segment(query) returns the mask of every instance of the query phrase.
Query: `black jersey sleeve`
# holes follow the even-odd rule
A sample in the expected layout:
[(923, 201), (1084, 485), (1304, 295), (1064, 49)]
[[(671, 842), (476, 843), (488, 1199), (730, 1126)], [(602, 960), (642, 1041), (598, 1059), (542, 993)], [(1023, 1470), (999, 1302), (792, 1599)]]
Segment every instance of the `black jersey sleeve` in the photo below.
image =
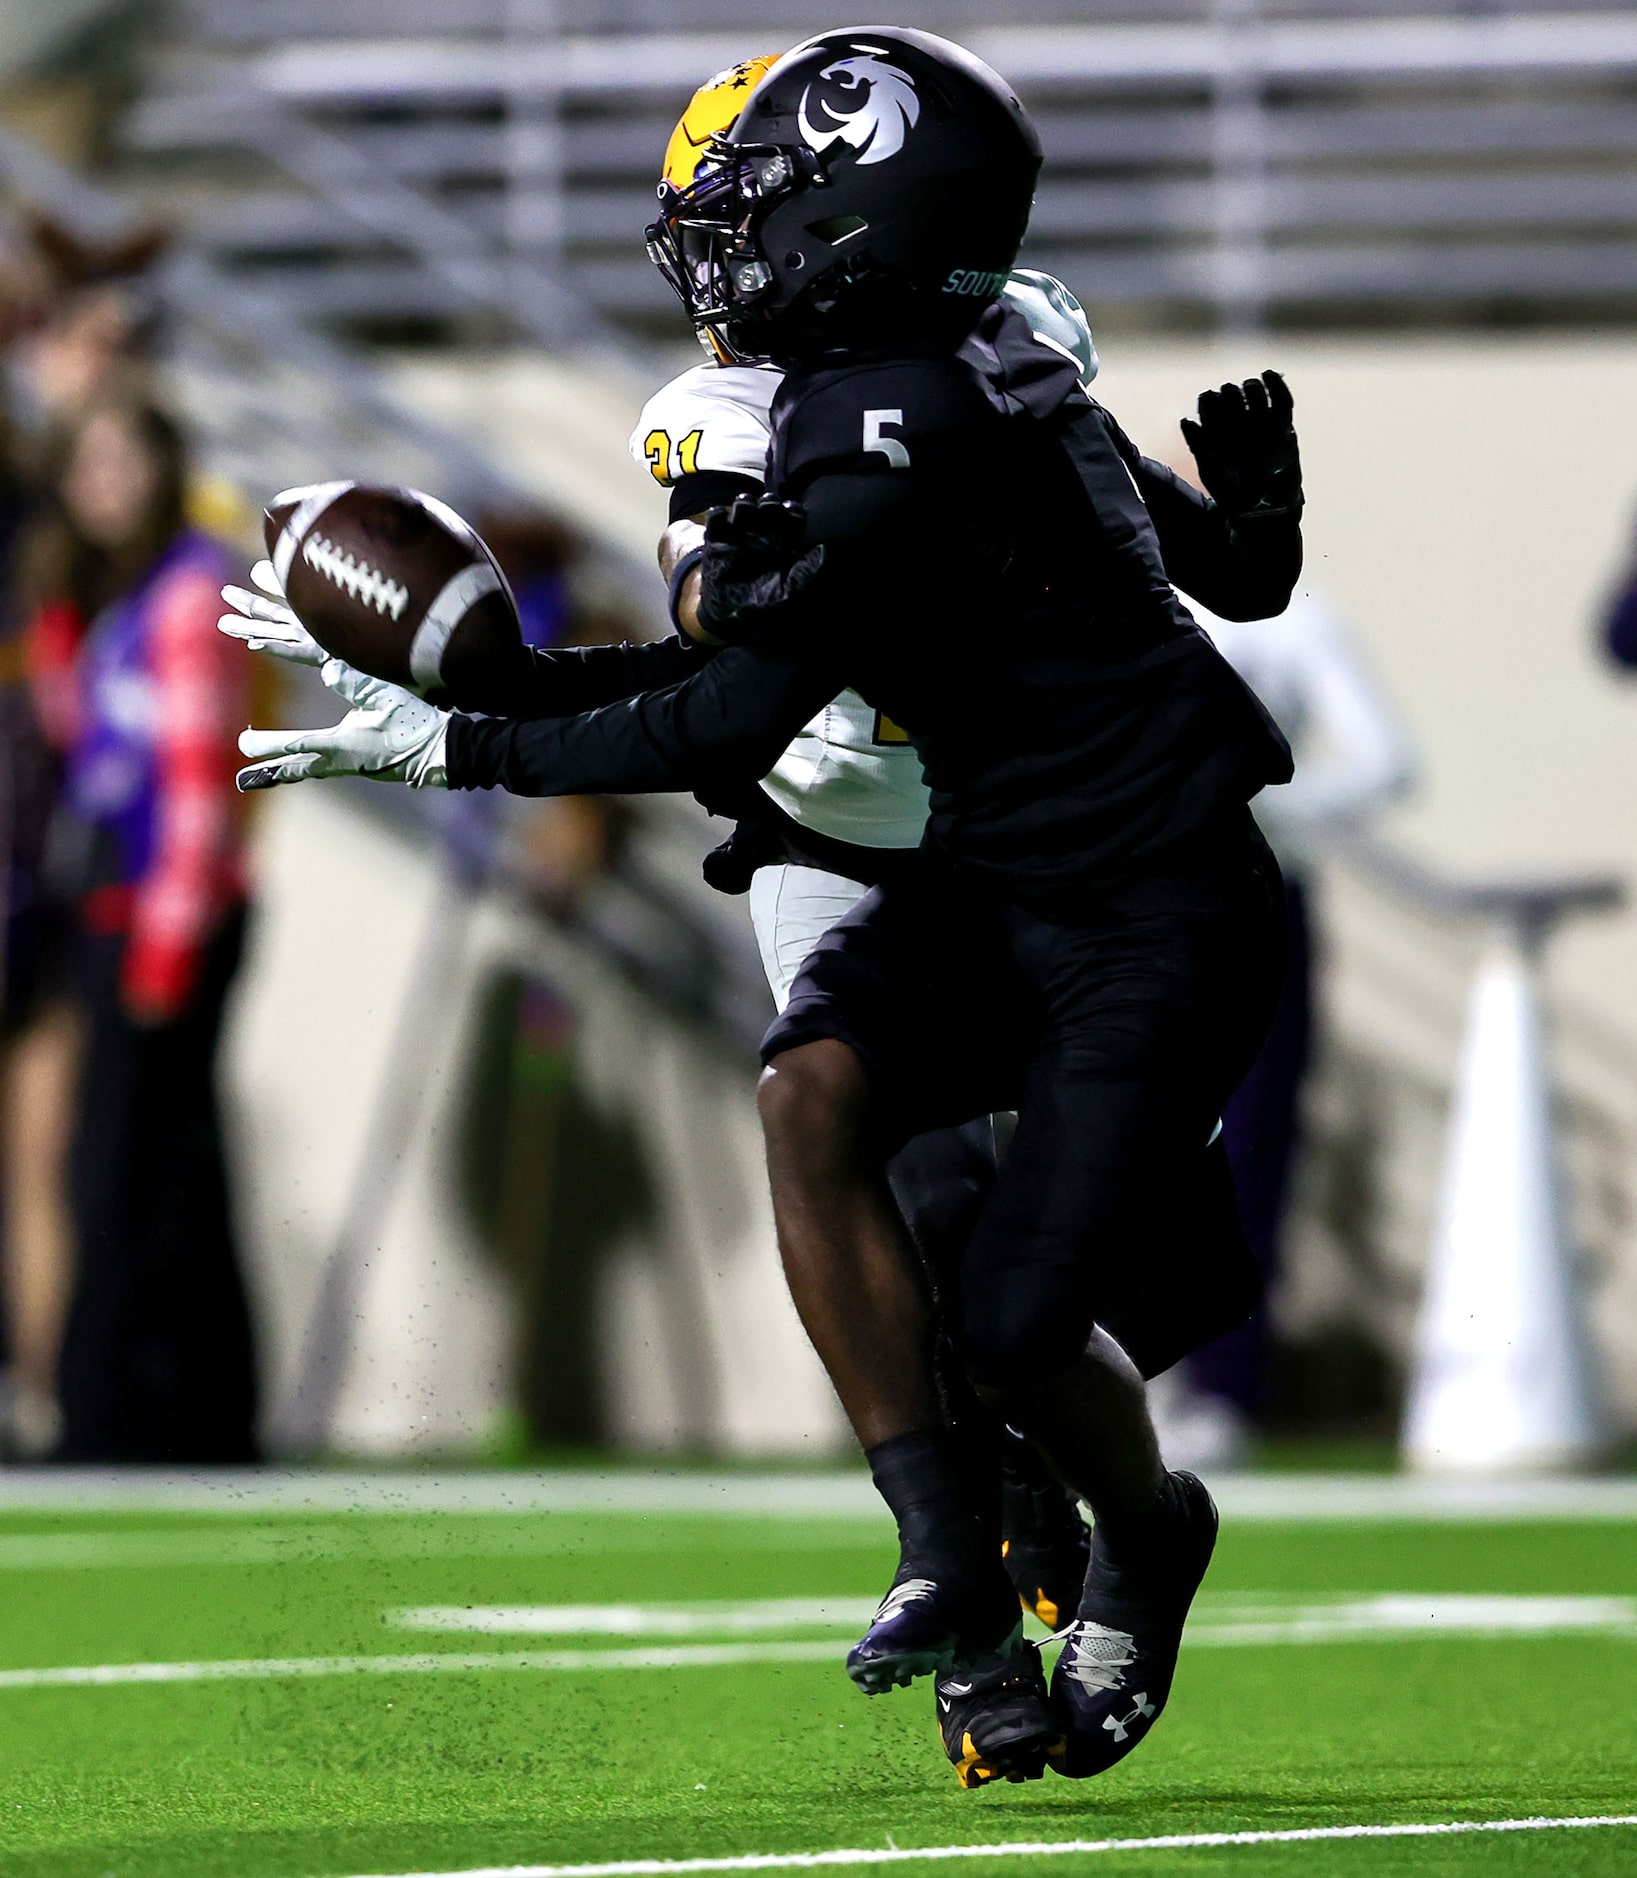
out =
[(798, 730), (843, 687), (834, 673), (785, 661), (751, 647), (724, 647), (682, 682), (623, 699), (582, 715), (544, 717), (525, 722), (455, 716), (450, 724), (447, 752), (449, 787), (465, 789), (498, 786), (525, 797), (596, 793), (716, 792), (766, 776)]
[(757, 477), (731, 470), (701, 470), (679, 476), (672, 485), (669, 494), (669, 520), (673, 522), (705, 514), (713, 508), (728, 505), (741, 496), (755, 497), (763, 486)]
[(1104, 419), (1154, 523), (1167, 573), (1173, 585), (1225, 619), (1240, 621), (1273, 617), (1286, 609), (1303, 563), (1300, 516), (1286, 513), (1250, 518), (1230, 518), (1216, 503), (1163, 464), (1145, 456), (1104, 409)]
[(458, 710), (514, 719), (574, 716), (640, 693), (673, 685), (701, 670), (710, 660), (711, 650), (676, 634), (661, 641), (578, 648), (519, 648), (516, 657), (484, 674), (481, 680), (448, 689), (448, 700)]
[(953, 357), (937, 356), (788, 376), (774, 403), (768, 491), (806, 511), (806, 542), (824, 544), (825, 560), (782, 633), (770, 634), (791, 657), (805, 658), (817, 639), (821, 653), (903, 630), (909, 607), (925, 611), (962, 589), (966, 570), (985, 554), (993, 529), (976, 496), (984, 481), (973, 465), (984, 460), (986, 440), (1004, 422)]
[(996, 416), (972, 376), (953, 356), (936, 355), (788, 375), (773, 403), (769, 485), (778, 496), (799, 499), (814, 482), (829, 474), (868, 474), (896, 487), (918, 490), (947, 477), (956, 461), (970, 461), (975, 427)]

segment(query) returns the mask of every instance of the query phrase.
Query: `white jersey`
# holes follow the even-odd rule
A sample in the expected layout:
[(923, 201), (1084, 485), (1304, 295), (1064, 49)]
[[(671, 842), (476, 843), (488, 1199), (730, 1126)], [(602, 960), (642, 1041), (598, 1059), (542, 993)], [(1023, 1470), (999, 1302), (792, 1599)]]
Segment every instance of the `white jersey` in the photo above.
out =
[(1226, 622), (1189, 597), (1188, 609), (1266, 707), (1289, 741), (1297, 764), (1292, 782), (1263, 791), (1253, 805), (1258, 820), (1284, 866), (1300, 870), (1322, 846), (1326, 826), (1368, 820), (1408, 786), (1414, 774), (1414, 752), (1406, 733), (1345, 621), (1321, 596), (1304, 586), (1294, 594), (1286, 611), (1275, 618), (1249, 622)]
[(706, 363), (690, 368), (656, 392), (644, 406), (630, 440), (631, 455), (665, 488), (690, 473), (710, 471), (743, 474), (765, 482), (770, 430), (770, 408), (784, 375), (772, 365), (717, 365)]
[[(836, 698), (799, 733), (760, 786), (789, 818), (823, 836), (866, 848), (903, 849), (920, 845), (928, 814), (928, 795), (918, 755), (901, 731), (849, 689)], [(764, 482), (770, 433), (770, 407), (783, 375), (772, 366), (701, 364), (681, 374), (648, 400), (630, 440), (631, 453), (664, 487), (695, 471), (732, 471)]]

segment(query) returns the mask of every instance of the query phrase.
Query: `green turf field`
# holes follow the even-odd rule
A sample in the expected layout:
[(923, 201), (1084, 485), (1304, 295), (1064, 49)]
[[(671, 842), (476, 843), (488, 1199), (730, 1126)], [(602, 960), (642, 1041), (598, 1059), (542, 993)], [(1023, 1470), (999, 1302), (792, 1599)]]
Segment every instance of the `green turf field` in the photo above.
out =
[[(1104, 1779), (959, 1792), (938, 1749), (927, 1686), (866, 1702), (839, 1669), (855, 1607), (883, 1589), (893, 1557), (880, 1520), (804, 1512), (279, 1512), (251, 1503), (238, 1512), (0, 1511), (0, 1872), (14, 1878), (310, 1878), (803, 1852), (1114, 1839), (1355, 1825), (1637, 1814), (1637, 1523), (1227, 1523), (1165, 1722), (1144, 1749)], [(1637, 1873), (1637, 1827), (1197, 1847), (905, 1863), (906, 1873)], [(44, 1679), (16, 1671), (163, 1664), (151, 1682)], [(387, 1674), (356, 1662), (400, 1658)]]

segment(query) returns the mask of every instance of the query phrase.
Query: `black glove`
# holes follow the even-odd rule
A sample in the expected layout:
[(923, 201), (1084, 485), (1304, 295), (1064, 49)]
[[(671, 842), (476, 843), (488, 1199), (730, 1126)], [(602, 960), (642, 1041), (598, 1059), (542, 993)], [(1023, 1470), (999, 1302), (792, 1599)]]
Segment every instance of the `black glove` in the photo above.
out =
[(1298, 443), (1293, 421), (1293, 400), (1282, 376), (1269, 369), (1261, 377), (1200, 394), (1197, 423), (1185, 418), (1180, 425), (1208, 493), (1230, 518), (1280, 514), (1299, 515), (1303, 501)]
[(772, 629), (794, 624), (797, 603), (812, 583), (825, 559), (822, 543), (804, 549), (806, 514), (800, 505), (764, 496), (757, 499), (739, 497), (730, 507), (714, 509), (708, 516), (700, 564), (701, 583), (698, 613), (700, 624), (714, 637), (727, 643), (747, 643), (765, 639)]

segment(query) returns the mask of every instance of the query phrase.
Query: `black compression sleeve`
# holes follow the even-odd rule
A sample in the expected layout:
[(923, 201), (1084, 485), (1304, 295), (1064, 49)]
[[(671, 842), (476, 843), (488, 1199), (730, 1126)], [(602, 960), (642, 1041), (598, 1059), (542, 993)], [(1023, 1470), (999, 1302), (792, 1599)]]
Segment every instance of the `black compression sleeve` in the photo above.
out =
[(678, 683), (704, 667), (712, 652), (678, 635), (654, 642), (580, 648), (519, 648), (517, 658), (485, 674), (482, 681), (449, 688), (449, 701), (458, 709), (514, 719), (574, 716), (633, 695)]
[(673, 483), (670, 493), (669, 518), (671, 522), (707, 513), (712, 508), (730, 505), (738, 496), (758, 496), (763, 486), (758, 478), (744, 473), (729, 471), (699, 471), (679, 478)]
[(450, 788), (500, 787), (524, 796), (713, 790), (759, 779), (771, 769), (796, 732), (842, 687), (837, 676), (779, 660), (751, 648), (729, 647), (717, 652), (703, 668), (680, 684), (635, 696), (580, 716), (505, 722), (456, 716), (451, 720), (446, 759)]

